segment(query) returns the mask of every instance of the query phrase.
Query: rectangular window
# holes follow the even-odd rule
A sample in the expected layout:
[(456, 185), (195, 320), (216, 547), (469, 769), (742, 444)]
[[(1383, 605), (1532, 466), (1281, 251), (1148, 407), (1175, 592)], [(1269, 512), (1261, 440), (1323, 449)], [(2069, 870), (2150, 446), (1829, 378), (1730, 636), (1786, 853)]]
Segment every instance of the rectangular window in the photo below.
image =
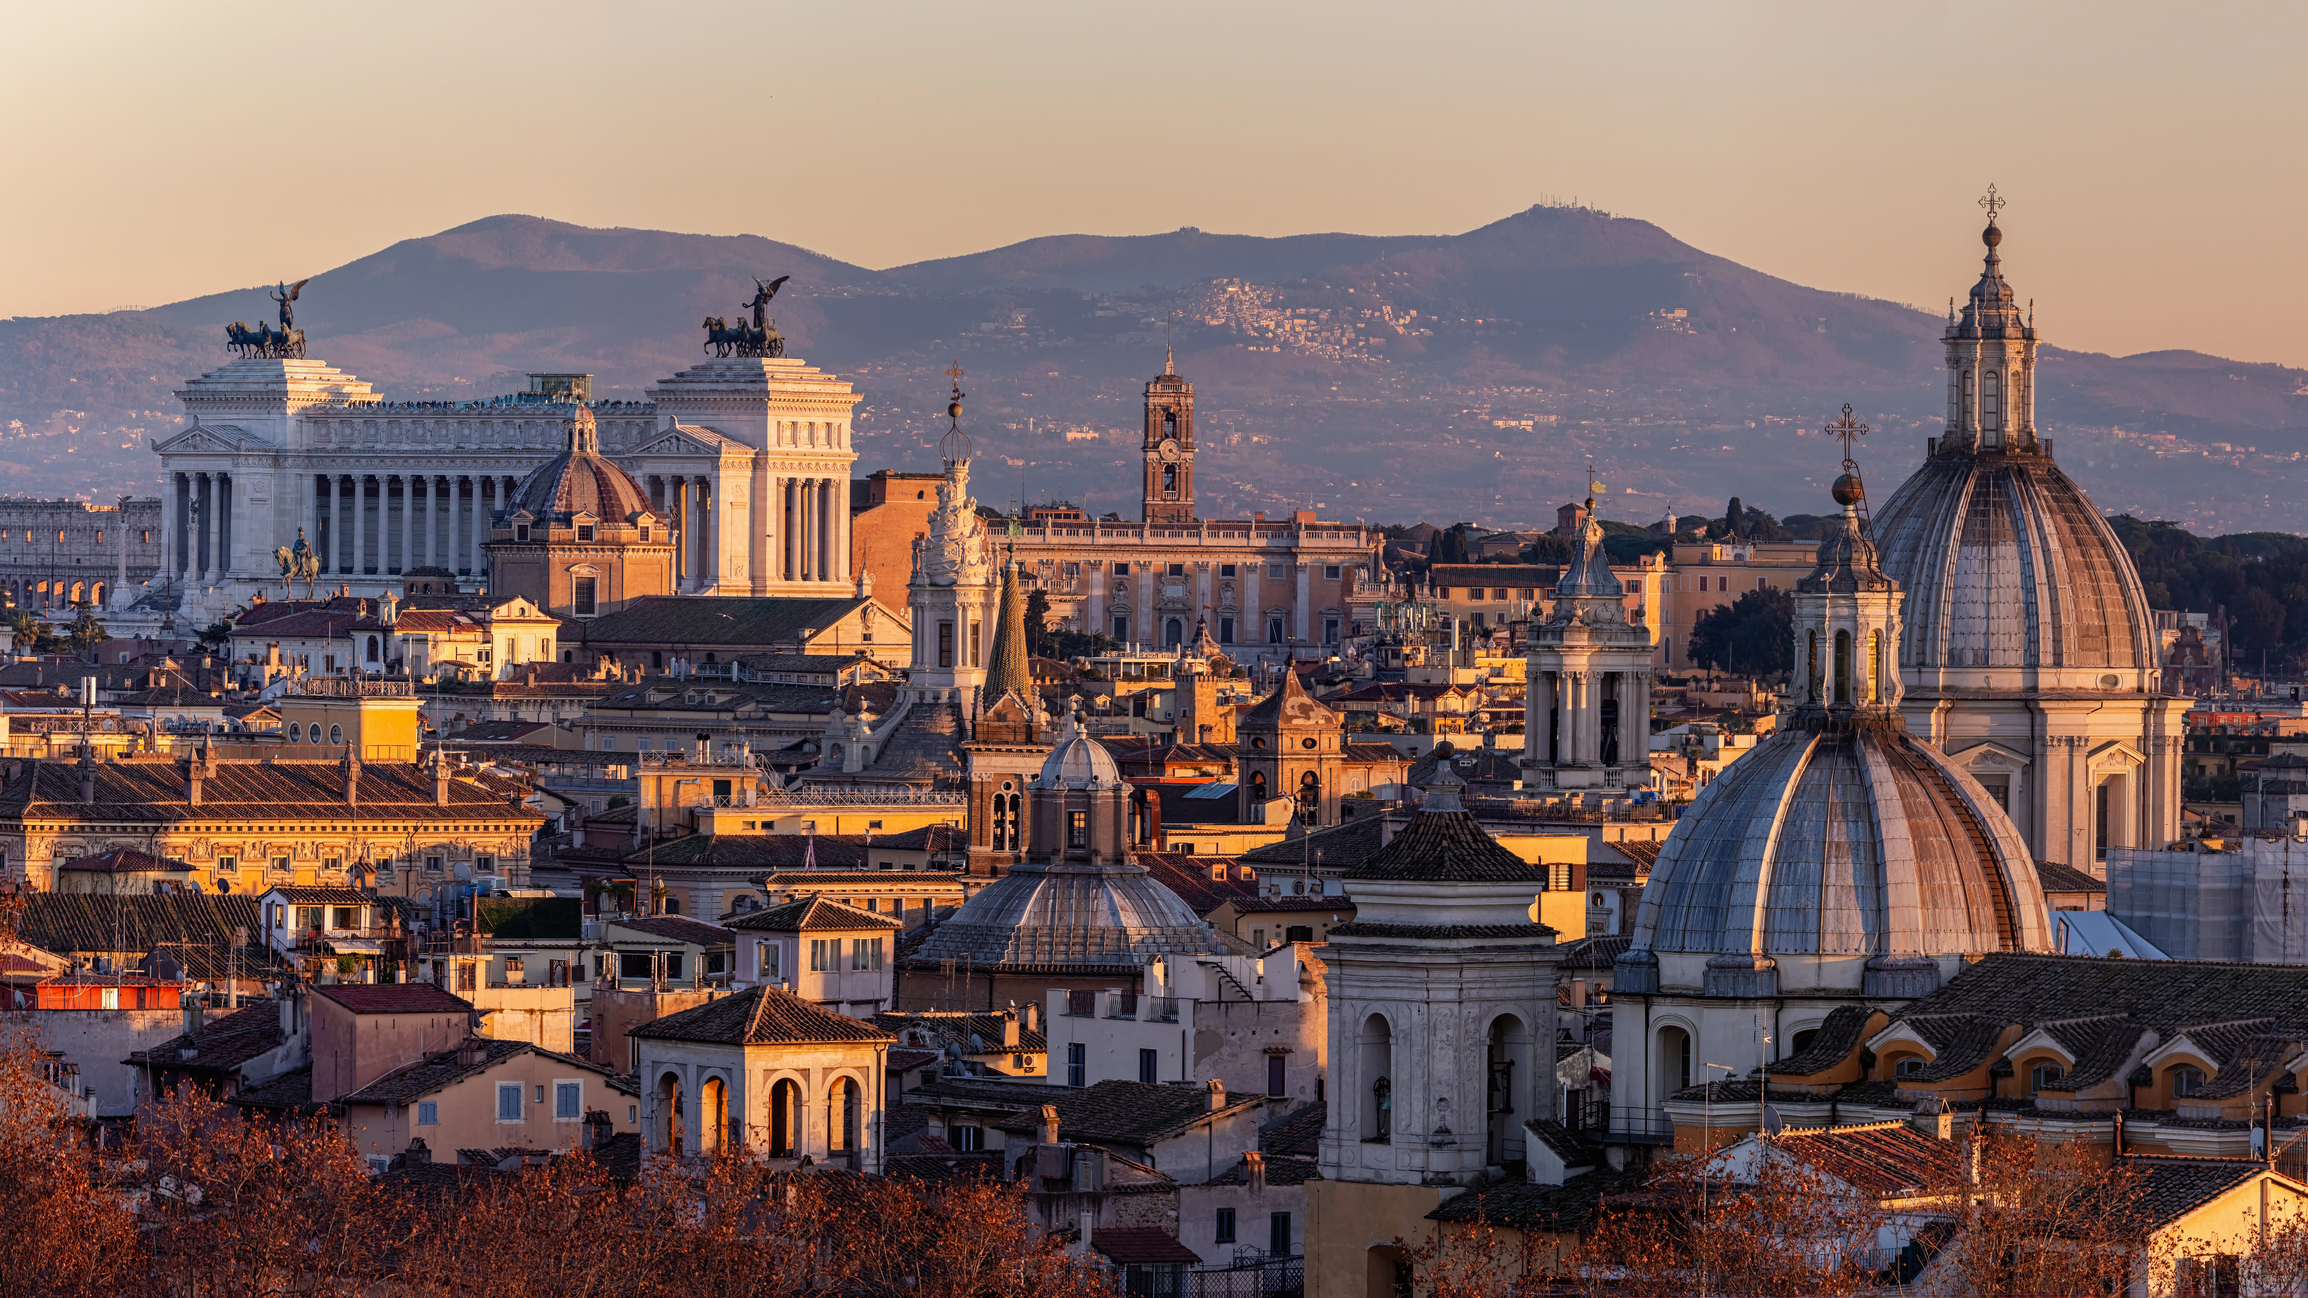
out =
[(1070, 1043), (1067, 1049), (1067, 1084), (1072, 1087), (1080, 1088), (1086, 1085), (1086, 1045), (1082, 1043)]
[(289, 874), (292, 870), (291, 858), (284, 856), (273, 858), (273, 868), (276, 873)]
[(971, 667), (981, 666), (982, 623), (973, 619), (969, 624), (968, 660)]
[(1341, 579), (1341, 565), (1325, 565), (1323, 571), (1325, 580), (1336, 581)]
[(1722, 575), (1717, 577), (1717, 590), (1720, 592), (1727, 592), (1729, 587), (1728, 584), (1729, 580), (1727, 575)]
[(1327, 617), (1324, 621), (1324, 644), (1329, 645), (1335, 645), (1339, 643), (1339, 636), (1340, 624), (1338, 619)]
[(948, 1127), (948, 1142), (956, 1152), (976, 1152), (984, 1150), (983, 1126), (956, 1124)]
[(1767, 578), (1758, 576), (1756, 579), (1756, 590), (1761, 591), (1769, 590), (1769, 583)]
[(597, 612), (596, 591), (596, 578), (589, 576), (574, 578), (572, 584), (572, 606), (574, 614), (578, 616), (592, 616)]
[(1219, 641), (1223, 644), (1231, 644), (1235, 642), (1235, 619), (1231, 617), (1221, 617), (1219, 621)]
[(1451, 588), (1446, 586), (1437, 586), (1435, 589), (1435, 597), (1438, 599), (1449, 599), (1451, 596)]
[(1467, 597), (1470, 602), (1483, 602), (1485, 598), (1485, 587), (1469, 587)]
[(1507, 590), (1504, 588), (1492, 588), (1492, 599), (1504, 601), (1507, 597)]
[(1130, 572), (1130, 564), (1127, 562), (1117, 562), (1113, 564), (1113, 573), (1116, 575), (1128, 575)]
[(1182, 563), (1172, 563), (1168, 565), (1168, 575), (1174, 577), (1183, 577), (1185, 574), (1185, 565)]
[(1159, 1055), (1157, 1050), (1149, 1048), (1140, 1048), (1139, 1053), (1139, 1082), (1147, 1084), (1156, 1084), (1159, 1079)]
[(1077, 810), (1068, 812), (1068, 846), (1074, 848), (1087, 848), (1087, 819), (1086, 812)]
[(850, 969), (861, 971), (868, 968), (868, 945), (866, 939), (853, 939), (851, 944), (850, 963)]
[(520, 956), (509, 955), (504, 958), (504, 966), (506, 974), (509, 980), (517, 979), (525, 974), (525, 963), (524, 958)]
[(494, 857), (484, 856), (475, 856), (474, 871), (477, 875), (489, 875), (494, 873)]
[(577, 540), (581, 542), (592, 542), (595, 538), (595, 525), (578, 525), (577, 530)]
[(811, 939), (810, 972), (822, 972), (827, 970), (831, 959), (828, 953), (829, 939)]
[(1287, 1212), (1275, 1212), (1270, 1215), (1270, 1232), (1269, 1251), (1270, 1255), (1281, 1257), (1289, 1255), (1292, 1247), (1292, 1225), (1291, 1214)]
[(666, 977), (670, 980), (680, 980), (683, 976), (685, 953), (681, 952), (668, 952), (665, 956)]
[(1266, 930), (1261, 927), (1252, 929), (1252, 942), (1255, 948), (1261, 951), (1266, 950)]
[(1119, 641), (1127, 642), (1129, 638), (1129, 618), (1125, 615), (1116, 615), (1113, 619), (1113, 638)]
[(216, 872), (220, 875), (237, 872), (238, 865), (236, 857), (228, 856), (221, 856), (217, 858)]
[(624, 951), (618, 953), (619, 978), (624, 979), (648, 979), (651, 975), (651, 964), (649, 952)]
[(1268, 625), (1268, 643), (1277, 644), (1285, 643), (1284, 624), (1281, 619), (1270, 619)]
[(1272, 579), (1286, 579), (1289, 575), (1288, 565), (1280, 563), (1268, 564), (1267, 576)]
[(942, 668), (951, 668), (954, 664), (954, 623), (942, 620), (936, 623), (936, 665)]
[(519, 1122), (522, 1118), (523, 1098), (521, 1085), (516, 1083), (502, 1083), (497, 1086), (497, 1121), (502, 1122)]
[(354, 927), (354, 907), (334, 907), (331, 918), (331, 927), (337, 929), (350, 929)]
[(582, 1118), (581, 1083), (576, 1081), (556, 1081), (554, 1085), (554, 1116), (557, 1121), (574, 1121)]
[(438, 1126), (438, 1104), (434, 1101), (420, 1101), (417, 1105), (416, 1126)]
[(1266, 1086), (1268, 1095), (1278, 1097), (1286, 1095), (1286, 1056), (1274, 1054), (1267, 1057), (1267, 1075)]
[(780, 977), (779, 965), (780, 946), (772, 940), (756, 940), (757, 977), (762, 981), (774, 981)]
[(1215, 1209), (1214, 1242), (1221, 1244), (1230, 1244), (1236, 1242), (1236, 1228), (1235, 1209), (1228, 1207)]
[(1238, 575), (1237, 570), (1237, 565), (1231, 564), (1222, 564), (1220, 567), (1220, 574), (1222, 578), (1234, 578)]

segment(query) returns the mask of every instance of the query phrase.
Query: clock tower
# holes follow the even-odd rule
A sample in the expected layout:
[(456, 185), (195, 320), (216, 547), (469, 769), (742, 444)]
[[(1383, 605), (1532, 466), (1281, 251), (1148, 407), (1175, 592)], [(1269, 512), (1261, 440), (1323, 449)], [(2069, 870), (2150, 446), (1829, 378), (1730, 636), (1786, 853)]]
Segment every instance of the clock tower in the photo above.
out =
[(1174, 354), (1166, 348), (1165, 371), (1146, 384), (1144, 400), (1145, 409), (1143, 521), (1149, 524), (1181, 524), (1194, 522), (1193, 469), (1193, 386), (1174, 371)]

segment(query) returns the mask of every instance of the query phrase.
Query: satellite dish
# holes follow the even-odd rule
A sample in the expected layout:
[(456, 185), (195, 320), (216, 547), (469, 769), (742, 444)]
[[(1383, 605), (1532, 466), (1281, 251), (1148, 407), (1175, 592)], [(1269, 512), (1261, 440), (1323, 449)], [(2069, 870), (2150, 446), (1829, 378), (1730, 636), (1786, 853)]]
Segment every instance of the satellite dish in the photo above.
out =
[(1785, 1124), (1775, 1105), (1766, 1104), (1763, 1113), (1763, 1130), (1766, 1135), (1777, 1136), (1783, 1132)]

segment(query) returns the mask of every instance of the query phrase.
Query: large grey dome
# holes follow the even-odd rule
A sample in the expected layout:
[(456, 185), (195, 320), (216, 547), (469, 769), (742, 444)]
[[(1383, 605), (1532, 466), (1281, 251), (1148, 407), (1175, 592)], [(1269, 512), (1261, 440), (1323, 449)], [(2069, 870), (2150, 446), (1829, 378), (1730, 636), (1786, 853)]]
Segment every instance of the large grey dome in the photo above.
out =
[[(2157, 641), (2142, 584), (2119, 538), (2086, 496), (2045, 454), (1942, 452), (1929, 457), (1877, 514), (1875, 529), (1883, 568), (1905, 591), (1901, 666), (1924, 669), (2073, 669), (2088, 676), (2030, 684), (2139, 690), (2156, 665)], [(1997, 688), (1998, 682), (1953, 677), (1947, 683)], [(2100, 678), (2103, 668), (2123, 673), (2114, 682)]]
[(1215, 933), (1176, 895), (1135, 864), (1021, 863), (966, 902), (925, 941), (915, 956), (921, 960), (966, 959), (974, 966), (1141, 964), (1157, 955), (1223, 954)]
[(1650, 951), (1769, 956), (1942, 956), (1995, 951), (2049, 949), (2049, 926), (2043, 895), (2027, 845), (1983, 788), (1930, 745), (1913, 738), (1894, 719), (1882, 724), (1817, 723), (1772, 735), (1703, 790), (1662, 846), (1641, 899), (1632, 946)]

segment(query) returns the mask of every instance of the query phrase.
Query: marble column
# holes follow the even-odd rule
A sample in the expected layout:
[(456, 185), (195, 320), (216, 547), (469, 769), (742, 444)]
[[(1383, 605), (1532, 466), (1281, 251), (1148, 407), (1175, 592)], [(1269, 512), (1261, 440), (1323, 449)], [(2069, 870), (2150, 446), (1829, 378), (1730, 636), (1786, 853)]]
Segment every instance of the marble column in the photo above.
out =
[(231, 550), (234, 531), (232, 477), (230, 473), (220, 473), (215, 476), (215, 492), (218, 504), (217, 517), (216, 548), (214, 552), (213, 570), (218, 580), (222, 580), (234, 567)]
[(719, 548), (721, 532), (718, 505), (711, 478), (705, 474), (696, 477), (699, 526), (699, 546), (700, 562), (698, 568), (699, 590), (710, 591), (720, 578)]
[(800, 480), (789, 476), (781, 480), (780, 495), (780, 509), (784, 534), (782, 579), (788, 581), (798, 580), (801, 566), (799, 533), (800, 529)]
[(366, 529), (366, 489), (368, 477), (365, 473), (352, 474), (352, 574), (358, 577), (366, 574), (368, 557)]
[(468, 573), (469, 553), (461, 547), (460, 538), (464, 529), (464, 520), (467, 513), (463, 495), (465, 477), (461, 474), (452, 474), (447, 477), (449, 515), (444, 550), (448, 558), (446, 566), (454, 573)]

